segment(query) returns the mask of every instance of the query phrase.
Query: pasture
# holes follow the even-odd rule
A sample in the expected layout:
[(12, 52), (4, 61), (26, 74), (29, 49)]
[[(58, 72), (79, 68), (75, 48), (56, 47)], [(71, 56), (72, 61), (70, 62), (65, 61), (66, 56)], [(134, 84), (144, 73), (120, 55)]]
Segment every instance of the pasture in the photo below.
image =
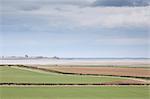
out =
[(136, 86), (132, 87), (122, 86), (124, 87), (119, 87), (113, 86), (115, 87), (109, 86), (110, 87), (104, 86), (102, 87), (0, 87), (0, 99), (149, 99), (149, 88), (147, 87), (138, 87)]
[(5, 66), (1, 66), (0, 69), (0, 82), (3, 83), (13, 83), (11, 82), (16, 83), (93, 83), (108, 82), (124, 80), (123, 78), (111, 77), (99, 76), (101, 77), (97, 76), (77, 75), (68, 75), (53, 73), (40, 72), (35, 70), (34, 71), (22, 69), (14, 68)]

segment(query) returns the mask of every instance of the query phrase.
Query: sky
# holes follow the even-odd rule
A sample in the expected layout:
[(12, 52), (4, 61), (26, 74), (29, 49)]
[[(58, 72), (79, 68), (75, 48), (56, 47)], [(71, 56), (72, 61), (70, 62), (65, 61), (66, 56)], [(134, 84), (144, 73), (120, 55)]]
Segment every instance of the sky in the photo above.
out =
[(150, 58), (150, 52), (149, 54), (150, 44), (150, 0), (0, 0), (0, 56), (23, 56), (26, 54), (30, 56), (47, 56), (70, 57), (109, 57), (107, 58), (114, 57), (118, 58), (123, 57), (141, 57)]

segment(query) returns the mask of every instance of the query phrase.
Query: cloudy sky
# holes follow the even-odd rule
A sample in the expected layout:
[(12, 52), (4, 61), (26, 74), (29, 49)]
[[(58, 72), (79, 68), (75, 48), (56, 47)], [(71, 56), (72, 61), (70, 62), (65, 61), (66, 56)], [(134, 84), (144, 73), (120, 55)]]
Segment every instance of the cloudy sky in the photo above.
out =
[(0, 55), (11, 56), (11, 55), (22, 56), (26, 54), (33, 56), (37, 56), (41, 55), (46, 56), (72, 57), (150, 57), (148, 51), (150, 44), (149, 37), (150, 39), (150, 0), (0, 0), (0, 6), (1, 4), (0, 13)]

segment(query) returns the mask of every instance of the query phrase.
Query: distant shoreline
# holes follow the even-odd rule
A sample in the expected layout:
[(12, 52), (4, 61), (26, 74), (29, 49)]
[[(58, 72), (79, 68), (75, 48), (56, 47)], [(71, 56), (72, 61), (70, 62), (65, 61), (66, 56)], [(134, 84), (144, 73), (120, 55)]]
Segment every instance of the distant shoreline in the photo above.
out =
[(86, 59), (75, 59), (77, 58), (71, 59), (70, 58), (64, 59), (65, 58), (61, 59), (52, 59), (48, 58), (44, 59), (31, 59), (27, 58), (29, 59), (5, 59), (1, 60), (0, 58), (0, 64), (15, 64), (30, 65), (56, 65), (54, 66), (63, 65), (68, 65), (73, 66), (77, 65), (90, 66), (123, 66), (138, 67), (150, 67), (150, 59), (138, 59), (140, 58), (136, 59), (131, 58), (129, 59), (113, 59), (115, 58), (111, 59), (110, 58), (108, 59), (102, 59), (98, 58), (94, 59), (88, 59), (90, 58)]
[(0, 60), (34, 60), (38, 59), (36, 60), (43, 59), (50, 59), (57, 60), (55, 59), (60, 60), (149, 60), (150, 58), (0, 58)]

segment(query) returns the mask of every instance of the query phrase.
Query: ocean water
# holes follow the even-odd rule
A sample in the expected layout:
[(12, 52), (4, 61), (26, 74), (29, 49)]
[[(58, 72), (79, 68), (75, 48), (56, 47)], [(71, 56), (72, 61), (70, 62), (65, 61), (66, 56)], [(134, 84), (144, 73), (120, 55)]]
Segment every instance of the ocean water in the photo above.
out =
[(78, 58), (76, 59), (13, 59), (9, 60), (9, 59), (2, 60), (1, 58), (0, 63), (1, 64), (15, 64), (30, 65), (50, 65), (48, 66), (55, 65), (69, 65), (73, 66), (78, 65), (89, 65), (93, 66), (91, 65), (96, 66), (121, 66), (119, 65), (124, 66), (134, 66), (141, 67), (139, 66), (143, 67), (142, 66), (146, 67), (150, 67), (150, 59), (104, 59), (106, 58), (102, 59), (97, 59), (99, 58), (92, 59), (86, 58), (88, 59), (83, 58), (85, 59)]

